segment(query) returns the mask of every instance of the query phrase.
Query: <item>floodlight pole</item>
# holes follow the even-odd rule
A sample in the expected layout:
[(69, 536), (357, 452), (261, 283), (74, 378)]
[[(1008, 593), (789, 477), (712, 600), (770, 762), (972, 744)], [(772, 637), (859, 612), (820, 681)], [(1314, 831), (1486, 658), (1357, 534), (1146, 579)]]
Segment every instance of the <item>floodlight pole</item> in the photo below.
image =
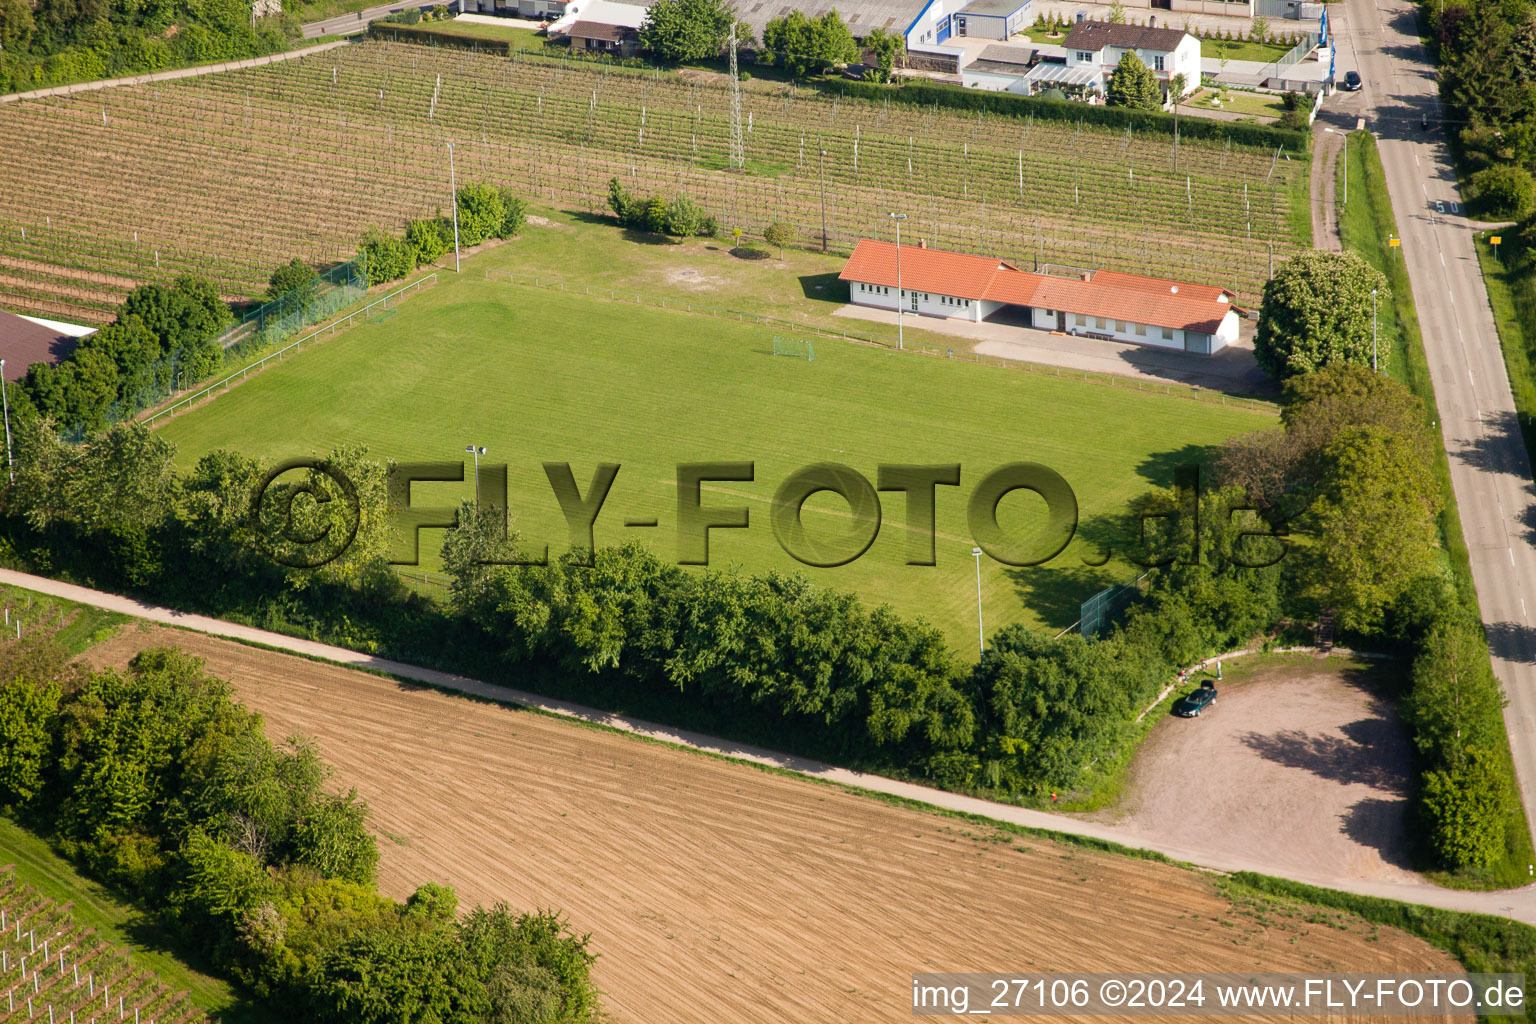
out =
[(982, 550), (979, 546), (973, 546), (973, 555), (975, 559), (976, 572), (978, 618), (978, 635), (979, 655), (984, 655), (984, 637), (982, 615), (981, 584), (980, 578), (979, 563)]
[(456, 179), (454, 161), (454, 143), (448, 141), (447, 146), (450, 158), (450, 167), (451, 197), (453, 212), (455, 256), (455, 272), (460, 273), (459, 217), (457, 212)]
[(479, 478), (478, 469), (478, 460), (479, 456), (486, 453), (487, 449), (483, 446), (479, 446), (472, 444), (465, 446), (465, 451), (472, 453), (474, 458), (475, 486), (477, 515), (479, 510), (480, 498)]
[(904, 349), (903, 323), (905, 305), (901, 275), (900, 230), (901, 222), (908, 218), (904, 213), (889, 212), (888, 216), (896, 223), (896, 251), (898, 294), (898, 350)]
[(828, 249), (828, 240), (826, 210), (826, 190), (824, 166), (826, 151), (819, 136), (818, 139), (820, 191), (821, 195), (821, 220), (822, 252), (826, 253)]
[(8, 414), (8, 389), (5, 382), (4, 373), (5, 360), (0, 357), (0, 403), (3, 407), (7, 463), (10, 482), (14, 484), (14, 467), (12, 453), (11, 435)]
[(1372, 362), (1373, 372), (1379, 372), (1377, 358), (1377, 289), (1373, 288), (1371, 291), (1372, 301)]

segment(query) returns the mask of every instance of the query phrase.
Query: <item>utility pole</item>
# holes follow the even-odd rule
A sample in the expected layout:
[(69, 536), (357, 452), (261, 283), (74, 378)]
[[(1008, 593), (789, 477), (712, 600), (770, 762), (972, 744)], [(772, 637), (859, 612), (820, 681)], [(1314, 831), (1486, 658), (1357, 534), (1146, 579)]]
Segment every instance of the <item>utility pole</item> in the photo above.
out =
[(455, 259), (455, 272), (460, 274), (460, 260), (459, 221), (457, 209), (456, 184), (456, 178), (454, 162), (454, 143), (448, 141), (447, 146), (450, 158), (450, 176), (451, 200), (453, 212)]
[(981, 586), (979, 567), (979, 560), (983, 550), (978, 546), (973, 546), (973, 555), (975, 559), (976, 572), (978, 618), (978, 635), (979, 655), (984, 655), (984, 639), (982, 613)]
[(10, 482), (14, 484), (14, 467), (12, 453), (11, 435), (8, 414), (8, 389), (5, 382), (4, 373), (5, 360), (0, 357), (0, 403), (3, 407), (7, 462)]
[(826, 152), (820, 136), (818, 136), (819, 168), (821, 196), (822, 253), (828, 252), (828, 240), (826, 210), (826, 189), (824, 164)]
[(480, 495), (478, 465), (478, 460), (480, 456), (486, 453), (486, 447), (472, 444), (465, 446), (465, 451), (472, 453), (474, 457), (474, 461), (476, 505), (478, 511), (480, 500)]
[(904, 350), (903, 322), (904, 310), (906, 305), (901, 274), (900, 232), (901, 224), (908, 216), (903, 213), (890, 212), (888, 216), (896, 223), (896, 252), (898, 295), (898, 350)]

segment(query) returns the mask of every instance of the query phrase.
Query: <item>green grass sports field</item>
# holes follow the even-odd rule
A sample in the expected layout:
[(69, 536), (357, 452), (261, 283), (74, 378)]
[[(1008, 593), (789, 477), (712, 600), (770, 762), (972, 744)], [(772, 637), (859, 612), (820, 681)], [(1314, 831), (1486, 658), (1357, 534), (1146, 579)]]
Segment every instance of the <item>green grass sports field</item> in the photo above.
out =
[[(440, 272), (438, 284), (403, 303), (397, 316), (331, 337), (160, 428), (185, 465), (221, 446), (270, 459), (326, 452), (342, 441), (364, 443), (375, 457), (400, 461), (466, 459), (465, 444), (485, 445), (487, 462), (507, 464), (513, 526), (534, 546), (564, 551), (568, 532), (541, 463), (567, 461), (584, 493), (599, 461), (622, 465), (595, 527), (598, 545), (640, 539), (665, 559), (677, 558), (676, 464), (700, 461), (753, 461), (755, 481), (705, 484), (703, 504), (750, 508), (748, 529), (715, 530), (710, 541), (711, 566), (800, 573), (941, 625), (963, 651), (976, 643), (976, 582), (965, 508), (972, 486), (1005, 462), (1038, 461), (1062, 474), (1075, 491), (1086, 536), (1141, 490), (1171, 484), (1173, 465), (1204, 458), (1224, 437), (1274, 424), (1274, 416), (1258, 411), (818, 338), (813, 361), (773, 356), (772, 328), (483, 279), (484, 267), (549, 268), (568, 252), (567, 279), (625, 286), (825, 323), (839, 299), (821, 255), (789, 253), (788, 262), (735, 260), (713, 243), (661, 246), (626, 241), (607, 225), (568, 223), (528, 226), (522, 238), (464, 261), (464, 273)], [(820, 461), (844, 463), (874, 482), (881, 463), (960, 463), (961, 485), (937, 489), (937, 566), (906, 566), (906, 509), (901, 493), (882, 494), (883, 523), (873, 546), (851, 565), (809, 569), (780, 550), (767, 520), (774, 491), (792, 470)], [(1043, 567), (1016, 569), (982, 559), (982, 606), (988, 631), (1013, 621), (1055, 630), (1072, 625), (1083, 597), (1136, 571), (1117, 559), (1097, 569), (1098, 547), (1079, 540)], [(848, 505), (825, 492), (806, 503), (803, 522), (814, 536), (841, 534), (848, 526)], [(1022, 491), (1003, 499), (998, 516), (1005, 529), (1028, 532), (1043, 522), (1043, 501)], [(474, 493), (471, 471), (463, 483), (417, 483), (413, 501), (447, 506)], [(438, 535), (423, 533), (423, 568), (435, 569)], [(651, 519), (657, 527), (625, 527), (626, 519)], [(930, 345), (958, 341), (927, 334)]]

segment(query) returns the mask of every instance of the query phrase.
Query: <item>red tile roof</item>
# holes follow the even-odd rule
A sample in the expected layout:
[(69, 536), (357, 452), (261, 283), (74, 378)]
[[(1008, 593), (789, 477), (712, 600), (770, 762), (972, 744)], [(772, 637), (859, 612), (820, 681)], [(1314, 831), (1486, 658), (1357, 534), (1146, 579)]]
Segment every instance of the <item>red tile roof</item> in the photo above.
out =
[[(1231, 307), (1231, 294), (1222, 288), (1102, 270), (1093, 272), (1089, 280), (1051, 276), (1020, 270), (1007, 262), (994, 258), (902, 245), (901, 250), (901, 285), (906, 289), (972, 299), (1037, 307), (1213, 334)], [(840, 274), (841, 280), (897, 287), (896, 245), (863, 238)]]

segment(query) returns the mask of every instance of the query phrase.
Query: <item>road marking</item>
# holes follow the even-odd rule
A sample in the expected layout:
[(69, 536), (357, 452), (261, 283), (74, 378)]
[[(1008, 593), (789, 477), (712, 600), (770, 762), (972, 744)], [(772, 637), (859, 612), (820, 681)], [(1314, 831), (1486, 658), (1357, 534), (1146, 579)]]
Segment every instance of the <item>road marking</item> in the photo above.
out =
[(1528, 614), (1524, 598), (1520, 598), (1520, 602), (1522, 609), (1522, 616), (1528, 620)]
[(1442, 263), (1442, 267), (1446, 266), (1444, 256), (1442, 251), (1439, 255), (1440, 262)]
[(1507, 550), (1512, 567), (1516, 566), (1512, 548), (1507, 548)]

